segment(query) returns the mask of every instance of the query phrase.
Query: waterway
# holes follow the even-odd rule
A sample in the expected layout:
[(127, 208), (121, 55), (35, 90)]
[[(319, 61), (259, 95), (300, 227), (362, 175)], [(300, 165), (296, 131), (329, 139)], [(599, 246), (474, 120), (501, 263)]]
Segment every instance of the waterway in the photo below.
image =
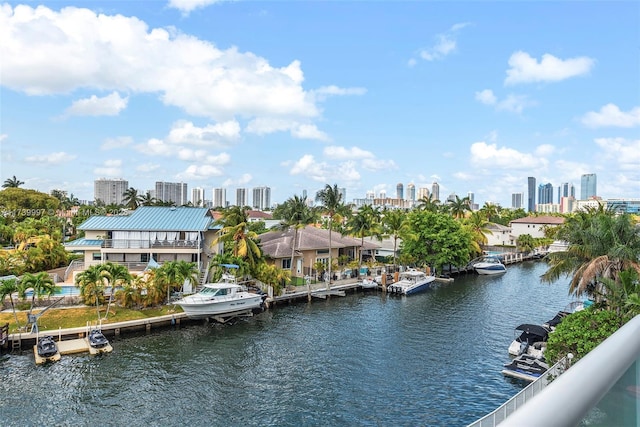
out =
[(527, 384), (501, 375), (502, 365), (510, 359), (506, 349), (514, 337), (514, 327), (521, 323), (541, 323), (549, 319), (573, 299), (567, 295), (568, 278), (552, 285), (540, 283), (539, 276), (548, 268), (542, 260), (510, 265), (506, 274), (498, 277), (467, 275), (417, 295), (402, 297), (374, 291), (277, 307), (234, 325), (201, 324), (114, 339), (112, 354), (65, 356), (59, 362), (36, 367), (32, 353), (12, 354), (0, 360), (0, 424), (4, 426), (42, 425), (118, 426), (465, 426), (499, 406)]

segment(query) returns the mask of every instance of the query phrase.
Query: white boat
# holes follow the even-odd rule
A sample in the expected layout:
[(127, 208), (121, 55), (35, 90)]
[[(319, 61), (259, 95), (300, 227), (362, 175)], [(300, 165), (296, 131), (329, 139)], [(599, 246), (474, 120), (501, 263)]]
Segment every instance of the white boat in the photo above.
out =
[(528, 324), (523, 324), (516, 327), (515, 330), (517, 335), (508, 348), (508, 353), (514, 356), (519, 356), (523, 354), (538, 358), (543, 357), (550, 329), (542, 325)]
[(189, 318), (196, 319), (223, 317), (252, 313), (254, 310), (261, 309), (264, 301), (264, 295), (246, 291), (246, 288), (236, 283), (235, 277), (229, 274), (225, 273), (219, 283), (206, 283), (200, 291), (192, 295), (187, 296), (177, 301), (176, 304), (180, 305)]
[(398, 281), (388, 286), (387, 291), (391, 293), (396, 293), (405, 295), (409, 295), (429, 289), (431, 283), (435, 280), (435, 276), (429, 276), (424, 272), (416, 270), (409, 270), (401, 273)]
[(506, 266), (502, 263), (498, 257), (494, 256), (484, 256), (479, 259), (473, 263), (473, 267), (478, 274), (485, 275), (491, 275), (505, 273), (506, 271)]

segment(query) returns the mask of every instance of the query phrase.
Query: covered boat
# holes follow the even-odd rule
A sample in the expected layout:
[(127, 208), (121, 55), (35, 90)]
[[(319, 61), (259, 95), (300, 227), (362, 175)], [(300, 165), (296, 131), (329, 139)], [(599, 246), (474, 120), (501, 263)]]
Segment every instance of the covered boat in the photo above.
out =
[(542, 357), (546, 344), (550, 330), (544, 326), (532, 324), (521, 324), (515, 328), (516, 334), (520, 333), (511, 343), (508, 350), (509, 354), (516, 356), (527, 354), (536, 357)]

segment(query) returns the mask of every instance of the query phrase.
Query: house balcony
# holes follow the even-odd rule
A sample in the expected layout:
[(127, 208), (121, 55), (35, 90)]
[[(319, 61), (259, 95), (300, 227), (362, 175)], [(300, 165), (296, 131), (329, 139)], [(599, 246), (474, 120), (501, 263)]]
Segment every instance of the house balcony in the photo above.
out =
[(204, 246), (202, 240), (170, 240), (160, 241), (121, 239), (107, 239), (102, 242), (101, 248), (106, 249), (156, 249), (160, 250), (167, 249), (177, 250), (178, 249), (195, 251), (196, 250), (202, 250)]

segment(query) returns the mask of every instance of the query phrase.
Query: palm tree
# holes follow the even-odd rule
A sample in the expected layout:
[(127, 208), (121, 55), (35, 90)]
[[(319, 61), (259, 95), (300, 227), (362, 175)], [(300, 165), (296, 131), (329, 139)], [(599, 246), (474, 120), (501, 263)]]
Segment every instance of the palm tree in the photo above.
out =
[(3, 302), (7, 296), (9, 297), (16, 324), (18, 328), (20, 327), (15, 307), (13, 298), (13, 294), (19, 291), (19, 289), (16, 278), (11, 278), (9, 279), (0, 280), (0, 302)]
[(448, 201), (449, 211), (454, 218), (459, 219), (465, 217), (466, 212), (471, 211), (470, 203), (470, 199), (467, 197), (460, 198), (456, 194), (454, 199)]
[(147, 191), (144, 195), (138, 196), (140, 197), (139, 201), (141, 206), (151, 206), (155, 204), (157, 200), (153, 197), (149, 191)]
[(434, 198), (433, 194), (429, 194), (428, 196), (424, 196), (417, 201), (418, 209), (432, 212), (436, 212), (440, 210), (440, 201)]
[(400, 237), (410, 234), (410, 228), (406, 220), (406, 214), (402, 211), (393, 209), (395, 210), (386, 210), (383, 214), (382, 221), (385, 233), (393, 237), (394, 243), (393, 259), (394, 267), (397, 267), (397, 242)]
[(361, 245), (359, 253), (358, 268), (358, 273), (359, 275), (362, 265), (362, 256), (364, 248), (364, 236), (373, 236), (380, 240), (382, 240), (383, 229), (382, 229), (380, 212), (369, 205), (364, 205), (352, 216), (348, 219), (346, 226), (349, 233), (350, 234), (361, 238)]
[(248, 230), (248, 218), (247, 209), (237, 206), (234, 206), (224, 211), (221, 219), (216, 222), (223, 225), (219, 235), (212, 243), (213, 246), (220, 242), (232, 245), (232, 252), (233, 256), (242, 258), (246, 260), (252, 269), (256, 267), (261, 257), (261, 251), (257, 243), (258, 237), (257, 233)]
[(325, 188), (317, 192), (315, 200), (320, 202), (329, 218), (329, 256), (328, 271), (329, 279), (327, 283), (327, 288), (330, 289), (331, 279), (332, 260), (331, 256), (332, 250), (332, 235), (333, 221), (335, 216), (340, 213), (342, 204), (342, 195), (335, 183), (333, 186), (326, 184)]
[(100, 313), (99, 308), (104, 299), (104, 290), (109, 280), (108, 276), (109, 274), (107, 270), (103, 269), (101, 265), (95, 265), (88, 268), (76, 276), (74, 284), (80, 288), (80, 293), (86, 306), (96, 304), (98, 319), (100, 319)]
[(25, 182), (18, 180), (16, 176), (15, 175), (11, 178), (9, 178), (5, 180), (3, 185), (1, 186), (4, 188), (17, 188)]
[(490, 202), (485, 202), (485, 203), (481, 209), (480, 207), (480, 212), (482, 212), (487, 220), (487, 221), (491, 222), (495, 222), (495, 220), (498, 215), (498, 205), (495, 204)]
[(129, 187), (123, 194), (123, 198), (122, 202), (128, 209), (134, 210), (141, 205), (143, 198), (139, 195), (137, 190), (133, 187)]
[(466, 218), (465, 222), (471, 231), (473, 240), (473, 251), (478, 254), (482, 254), (482, 246), (486, 245), (488, 241), (487, 234), (493, 234), (491, 230), (486, 227), (490, 224), (482, 211), (474, 211)]
[(108, 272), (105, 276), (106, 286), (110, 286), (111, 290), (104, 319), (106, 319), (108, 315), (112, 301), (116, 292), (116, 287), (121, 287), (131, 283), (132, 277), (128, 269), (124, 265), (108, 262), (101, 265), (100, 270)]
[(542, 276), (543, 281), (552, 282), (556, 280), (562, 275), (573, 275), (569, 288), (569, 292), (578, 296), (584, 293), (595, 295), (602, 294), (601, 278), (608, 278), (619, 284), (619, 273), (629, 269), (633, 269), (640, 273), (640, 229), (629, 214), (615, 215), (611, 212), (603, 211), (584, 211), (570, 217), (558, 229), (557, 238), (569, 243), (568, 249), (563, 252), (555, 252), (548, 255), (550, 267)]
[(24, 297), (28, 289), (32, 289), (31, 304), (28, 314), (31, 315), (35, 302), (35, 298), (45, 295), (51, 296), (57, 288), (53, 280), (48, 273), (43, 271), (36, 274), (28, 273), (23, 275), (20, 281), (20, 285), (19, 294)]
[(291, 252), (290, 267), (291, 276), (294, 277), (295, 266), (294, 262), (295, 254), (298, 244), (298, 231), (317, 220), (317, 215), (315, 211), (308, 206), (306, 197), (300, 197), (296, 195), (295, 196), (285, 201), (281, 209), (281, 220), (279, 228), (282, 229), (293, 229), (294, 233)]

